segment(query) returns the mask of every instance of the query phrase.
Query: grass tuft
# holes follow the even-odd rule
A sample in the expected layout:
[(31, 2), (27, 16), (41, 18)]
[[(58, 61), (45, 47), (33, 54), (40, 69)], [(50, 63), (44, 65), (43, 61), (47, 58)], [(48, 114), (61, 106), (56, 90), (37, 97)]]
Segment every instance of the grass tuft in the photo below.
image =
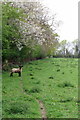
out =
[(15, 102), (17, 103), (13, 103), (11, 104), (9, 109), (7, 110), (9, 114), (23, 114), (27, 113), (28, 109), (29, 108), (27, 104), (23, 103)]
[(67, 87), (74, 87), (74, 85), (73, 85), (69, 82), (65, 81), (67, 82), (63, 82), (62, 84), (58, 84), (58, 87), (64, 87), (62, 88)]
[(40, 81), (36, 81), (38, 82), (35, 82), (35, 84), (40, 84)]
[(70, 102), (74, 99), (72, 98), (68, 98), (66, 99), (62, 99), (58, 102), (65, 102), (63, 103), (67, 102)]
[(61, 71), (59, 70), (61, 69), (57, 69), (57, 72)]
[(54, 77), (50, 76), (49, 79), (54, 79)]
[(37, 87), (33, 87), (30, 91), (29, 89), (29, 93), (40, 93), (41, 91), (41, 89)]
[(33, 73), (30, 73), (30, 76), (33, 76)]
[(31, 77), (31, 79), (34, 79), (34, 77)]

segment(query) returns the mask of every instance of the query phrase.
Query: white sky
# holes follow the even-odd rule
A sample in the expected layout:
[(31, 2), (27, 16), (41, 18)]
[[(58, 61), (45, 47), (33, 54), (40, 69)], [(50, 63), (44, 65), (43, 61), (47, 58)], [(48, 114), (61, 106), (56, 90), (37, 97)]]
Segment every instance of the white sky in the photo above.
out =
[(60, 36), (60, 40), (65, 40), (72, 41), (76, 39), (78, 39), (78, 3), (80, 0), (40, 0), (44, 5), (50, 9), (51, 15), (52, 13), (55, 14), (56, 12), (56, 15), (57, 13), (56, 18), (58, 22), (59, 20), (63, 22), (62, 23), (58, 29), (58, 33)]

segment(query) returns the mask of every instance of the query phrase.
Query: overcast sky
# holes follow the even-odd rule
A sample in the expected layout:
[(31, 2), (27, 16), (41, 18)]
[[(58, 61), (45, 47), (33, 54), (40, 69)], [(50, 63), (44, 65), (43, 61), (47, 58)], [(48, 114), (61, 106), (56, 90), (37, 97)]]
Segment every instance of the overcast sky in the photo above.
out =
[(55, 14), (56, 12), (57, 16), (56, 14), (56, 19), (62, 21), (62, 23), (58, 29), (58, 33), (60, 36), (60, 40), (65, 40), (72, 41), (76, 39), (78, 39), (78, 3), (80, 0), (40, 0), (44, 5), (50, 9), (51, 14)]

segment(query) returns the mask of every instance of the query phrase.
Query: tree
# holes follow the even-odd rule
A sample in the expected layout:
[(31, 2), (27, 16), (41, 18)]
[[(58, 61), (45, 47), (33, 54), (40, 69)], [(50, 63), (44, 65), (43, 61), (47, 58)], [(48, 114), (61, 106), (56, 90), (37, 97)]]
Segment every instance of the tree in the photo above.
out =
[(66, 55), (66, 51), (67, 47), (66, 49), (67, 45), (67, 40), (62, 40), (59, 44), (59, 45), (58, 49), (57, 54), (59, 54), (59, 55), (64, 57)]
[[(49, 24), (49, 20), (52, 20), (48, 16), (45, 9), (44, 8), (39, 2), (33, 2), (35, 3), (29, 2), (3, 2), (2, 6), (3, 8), (3, 34), (2, 32), (3, 40), (3, 53), (2, 58), (3, 56), (3, 61), (7, 60), (12, 61), (19, 61), (19, 62), (24, 60), (25, 59), (31, 59), (36, 57), (39, 58), (43, 57), (49, 55), (47, 56), (53, 55), (56, 49), (56, 47), (58, 43), (58, 37), (59, 37), (57, 33), (53, 30), (51, 24)], [(37, 51), (38, 49), (38, 53)]]
[[(17, 47), (18, 39), (20, 39), (21, 35), (21, 33), (19, 31), (19, 22), (21, 15), (21, 10), (19, 9), (11, 6), (12, 3), (10, 2), (6, 2), (8, 3), (3, 2), (2, 5), (2, 11), (3, 9), (2, 14), (2, 20), (3, 18), (2, 27), (3, 25), (2, 30), (2, 51), (3, 49), (2, 53), (3, 61), (7, 59), (7, 60), (11, 59), (15, 59), (16, 56), (18, 59), (18, 54), (17, 54), (19, 51)], [(17, 11), (19, 10), (19, 12)]]
[(77, 39), (72, 42), (73, 46), (74, 53), (74, 57), (78, 57), (79, 52), (78, 39)]
[(55, 32), (51, 27), (53, 26), (49, 25), (49, 20), (51, 20), (51, 17), (50, 19), (47, 13), (46, 15), (46, 11), (45, 13), (44, 8), (39, 2), (35, 3), (29, 2), (31, 3), (26, 4), (28, 3), (17, 4), (20, 5), (18, 6), (24, 8), (25, 14), (25, 15), (27, 14), (26, 20), (24, 17), (25, 21), (24, 23), (24, 21), (22, 22), (21, 23), (21, 28), (24, 28), (22, 29), (21, 29), (23, 33), (24, 37), (23, 38), (24, 44), (27, 46), (31, 46), (32, 49), (35, 45), (36, 44), (42, 45), (43, 51), (47, 52), (46, 53), (46, 55), (47, 55), (51, 54), (50, 55), (54, 53), (56, 46), (58, 42), (58, 37), (59, 37), (57, 33), (55, 33)]

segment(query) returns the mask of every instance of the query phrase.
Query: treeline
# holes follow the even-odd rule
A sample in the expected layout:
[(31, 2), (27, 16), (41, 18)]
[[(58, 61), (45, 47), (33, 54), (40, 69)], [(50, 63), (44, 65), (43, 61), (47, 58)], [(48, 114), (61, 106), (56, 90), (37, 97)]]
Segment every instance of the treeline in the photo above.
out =
[[(77, 57), (78, 55), (78, 47), (77, 40), (76, 40), (72, 43), (66, 43), (68, 42), (65, 40), (59, 42), (59, 36), (56, 32), (56, 27), (58, 24), (55, 19), (55, 15), (51, 16), (49, 16), (47, 8), (46, 8), (40, 4), (42, 3), (36, 2), (31, 2), (28, 1), (24, 2), (2, 2), (2, 56), (3, 66), (5, 66), (5, 64), (20, 64), (24, 62), (37, 59), (41, 59), (47, 57), (69, 57), (75, 55), (74, 57)], [(71, 46), (72, 50), (68, 48)], [(72, 44), (73, 44), (74, 47), (72, 47)]]
[(59, 42), (58, 47), (58, 50), (57, 48), (56, 53), (54, 57), (61, 57), (74, 58), (80, 58), (80, 54), (79, 43), (78, 39), (75, 40), (71, 42), (66, 41), (68, 40), (61, 40), (63, 41)]
[(48, 14), (48, 10), (42, 6), (39, 2), (3, 2), (2, 5), (2, 42), (2, 55), (3, 63), (5, 63), (5, 61), (12, 62), (22, 62), (31, 60), (36, 59), (40, 59), (45, 57), (48, 56), (54, 55), (55, 52), (57, 48), (59, 42), (58, 41), (59, 36), (58, 35), (55, 31), (56, 29), (56, 21), (54, 20), (55, 16), (56, 15), (50, 16)]

